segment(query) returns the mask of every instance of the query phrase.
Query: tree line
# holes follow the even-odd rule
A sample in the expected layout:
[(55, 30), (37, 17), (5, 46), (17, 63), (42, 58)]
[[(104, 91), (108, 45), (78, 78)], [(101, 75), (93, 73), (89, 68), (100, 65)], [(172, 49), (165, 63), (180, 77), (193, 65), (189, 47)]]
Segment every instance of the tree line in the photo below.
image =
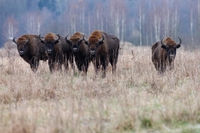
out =
[(121, 41), (126, 41), (131, 42), (135, 45), (151, 45), (164, 36), (169, 36), (177, 40), (178, 40), (177, 36), (181, 37), (184, 45), (191, 45), (193, 46), (198, 45), (200, 32), (199, 26), (200, 24), (200, 0), (123, 0), (37, 0), (33, 1), (27, 0), (1, 0), (0, 9), (0, 21), (1, 23), (0, 28), (1, 32), (0, 37), (0, 46), (3, 46), (5, 42), (9, 39), (28, 33), (45, 35), (48, 32), (58, 33), (64, 36), (71, 35), (77, 31), (82, 32), (88, 35), (94, 30), (98, 29), (115, 35), (120, 38)]

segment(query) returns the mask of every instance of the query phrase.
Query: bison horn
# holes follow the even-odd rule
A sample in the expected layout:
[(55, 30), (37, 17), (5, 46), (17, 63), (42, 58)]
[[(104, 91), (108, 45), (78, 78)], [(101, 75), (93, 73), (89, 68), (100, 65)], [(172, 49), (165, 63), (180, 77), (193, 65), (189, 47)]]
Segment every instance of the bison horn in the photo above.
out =
[(176, 45), (180, 45), (182, 42), (181, 38), (178, 36), (179, 40), (179, 43)]
[(86, 41), (88, 40), (86, 36), (84, 34), (83, 36), (83, 40)]
[(39, 38), (41, 41), (45, 41), (41, 38), (41, 34), (39, 34)]
[(165, 45), (163, 42), (164, 36), (161, 40), (161, 44), (164, 45)]
[(13, 39), (13, 42), (17, 44), (16, 40), (15, 42), (15, 36)]
[(57, 40), (54, 41), (58, 41), (60, 39), (60, 35), (58, 33), (57, 36), (58, 37)]
[(104, 39), (104, 37), (103, 34), (101, 39), (98, 39), (99, 42), (102, 42)]
[(69, 41), (68, 36), (68, 34), (65, 38), (66, 41)]
[(27, 38), (26, 44), (30, 41), (30, 40), (31, 39)]
[(84, 36), (83, 34), (82, 38), (79, 39), (79, 42), (83, 41), (84, 39), (85, 34)]

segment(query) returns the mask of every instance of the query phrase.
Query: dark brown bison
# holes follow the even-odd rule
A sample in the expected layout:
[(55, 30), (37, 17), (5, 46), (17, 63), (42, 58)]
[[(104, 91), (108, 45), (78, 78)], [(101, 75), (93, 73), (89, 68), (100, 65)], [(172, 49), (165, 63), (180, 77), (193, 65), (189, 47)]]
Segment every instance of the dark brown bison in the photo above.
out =
[(61, 36), (58, 33), (57, 35), (53, 33), (49, 33), (45, 35), (44, 39), (39, 36), (41, 41), (45, 46), (46, 51), (48, 55), (48, 60), (49, 68), (51, 72), (56, 69), (56, 65), (60, 71), (61, 69), (62, 71), (62, 64), (64, 64), (66, 71), (68, 68), (68, 62), (70, 62), (72, 67), (73, 68), (74, 68), (73, 61), (73, 56), (72, 51), (69, 44), (67, 42), (66, 44), (65, 38)]
[(166, 69), (168, 65), (170, 68), (170, 70), (173, 69), (174, 65), (174, 62), (176, 54), (176, 49), (180, 47), (181, 46), (181, 42), (182, 42), (180, 38), (178, 37), (179, 38), (179, 42), (177, 45), (176, 42), (169, 37), (165, 37), (167, 38), (162, 38), (161, 41), (155, 43), (152, 47), (152, 61), (155, 66), (156, 70), (161, 73), (163, 73)]
[(102, 66), (103, 74), (102, 72), (102, 77), (105, 77), (106, 75), (106, 69), (108, 65), (109, 61), (110, 62), (112, 67), (112, 71), (114, 74), (116, 70), (116, 66), (118, 59), (119, 45), (120, 47), (119, 40), (119, 39), (113, 35), (108, 34), (102, 31), (100, 31), (96, 30), (98, 31), (93, 31), (91, 35), (89, 37), (87, 41), (84, 42), (89, 46), (90, 56), (91, 59), (95, 67), (96, 75), (100, 67), (101, 66)]
[(14, 41), (17, 45), (17, 49), (19, 54), (26, 62), (30, 64), (31, 69), (35, 72), (37, 71), (39, 64), (39, 60), (44, 60), (45, 62), (48, 58), (45, 52), (45, 48), (44, 44), (41, 43), (38, 35), (24, 34), (26, 35), (23, 35), (16, 40), (13, 37), (13, 43)]
[(73, 52), (73, 54), (75, 58), (76, 65), (79, 71), (83, 71), (85, 74), (86, 76), (89, 64), (90, 56), (88, 45), (85, 44), (84, 35), (82, 33), (78, 32), (75, 33), (75, 34), (70, 37), (70, 39), (67, 38), (67, 35), (66, 38), (65, 37), (67, 43), (69, 43)]

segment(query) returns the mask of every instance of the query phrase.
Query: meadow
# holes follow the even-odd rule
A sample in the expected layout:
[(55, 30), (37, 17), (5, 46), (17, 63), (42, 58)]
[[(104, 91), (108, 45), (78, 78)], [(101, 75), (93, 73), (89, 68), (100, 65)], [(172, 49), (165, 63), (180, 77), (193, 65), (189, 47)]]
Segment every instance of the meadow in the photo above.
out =
[(111, 66), (108, 67), (106, 78), (101, 78), (100, 73), (96, 78), (92, 63), (90, 64), (87, 76), (80, 74), (73, 75), (71, 67), (68, 72), (56, 72), (50, 74), (47, 62), (41, 62), (37, 72), (33, 73), (28, 65), (18, 54), (15, 48), (9, 57), (5, 48), (0, 49), (0, 133), (189, 133), (200, 133), (200, 54), (199, 50), (188, 50), (183, 46), (177, 50), (174, 70), (168, 71), (162, 75), (157, 73), (151, 61), (151, 47), (138, 47), (125, 43), (119, 53), (119, 57), (118, 61), (116, 74), (112, 75), (111, 70)]

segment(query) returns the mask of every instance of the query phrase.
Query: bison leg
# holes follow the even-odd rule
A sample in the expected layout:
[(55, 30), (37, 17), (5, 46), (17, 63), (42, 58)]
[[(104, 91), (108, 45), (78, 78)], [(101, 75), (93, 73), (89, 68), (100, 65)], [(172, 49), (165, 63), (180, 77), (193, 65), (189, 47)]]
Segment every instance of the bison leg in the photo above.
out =
[(82, 69), (84, 73), (84, 75), (87, 75), (88, 67), (89, 63), (87, 58), (85, 58), (83, 64), (82, 65)]
[(65, 55), (65, 60), (64, 58), (65, 61), (64, 62), (65, 70), (68, 70), (69, 68), (68, 62), (69, 62), (73, 70), (74, 75), (75, 73), (75, 68), (74, 64), (73, 55), (72, 54), (69, 54)]
[(36, 72), (38, 68), (39, 64), (39, 59), (35, 56), (31, 58), (33, 59), (30, 60), (30, 66), (33, 72)]
[(65, 71), (68, 70), (68, 63), (69, 57), (66, 55), (64, 55), (64, 65)]
[(107, 58), (101, 57), (101, 62), (103, 74), (102, 72), (102, 78), (105, 78), (106, 76), (106, 68), (108, 63), (106, 59)]
[(161, 71), (159, 71), (161, 74), (165, 72), (166, 68), (166, 66), (165, 62), (161, 62), (160, 64), (159, 62), (159, 70)]
[(174, 67), (174, 62), (169, 62), (169, 68), (171, 71)]
[(62, 63), (59, 58), (59, 61), (56, 63), (58, 63), (57, 70), (63, 71), (62, 70)]
[(115, 74), (116, 71), (118, 58), (118, 50), (117, 50), (114, 56), (114, 60), (113, 64), (114, 66), (113, 71)]
[(92, 60), (94, 67), (96, 75), (97, 75), (100, 68), (99, 56), (98, 55), (95, 59), (93, 58)]
[(159, 63), (157, 62), (153, 62), (156, 70), (159, 71)]
[(53, 60), (51, 59), (49, 59), (48, 62), (50, 72), (52, 73), (54, 69), (55, 65)]
[(70, 54), (69, 56), (69, 60), (71, 67), (73, 70), (74, 75), (75, 75), (75, 71), (74, 58), (73, 54)]
[(62, 70), (63, 58), (63, 54), (61, 53), (58, 58), (58, 68), (61, 72)]
[(115, 74), (116, 70), (116, 66), (118, 59), (118, 50), (112, 50), (111, 52), (110, 50), (110, 55), (109, 60), (111, 64), (112, 68), (112, 73)]
[(114, 74), (116, 70), (116, 62), (114, 56), (111, 55), (109, 60), (112, 67), (112, 73)]

